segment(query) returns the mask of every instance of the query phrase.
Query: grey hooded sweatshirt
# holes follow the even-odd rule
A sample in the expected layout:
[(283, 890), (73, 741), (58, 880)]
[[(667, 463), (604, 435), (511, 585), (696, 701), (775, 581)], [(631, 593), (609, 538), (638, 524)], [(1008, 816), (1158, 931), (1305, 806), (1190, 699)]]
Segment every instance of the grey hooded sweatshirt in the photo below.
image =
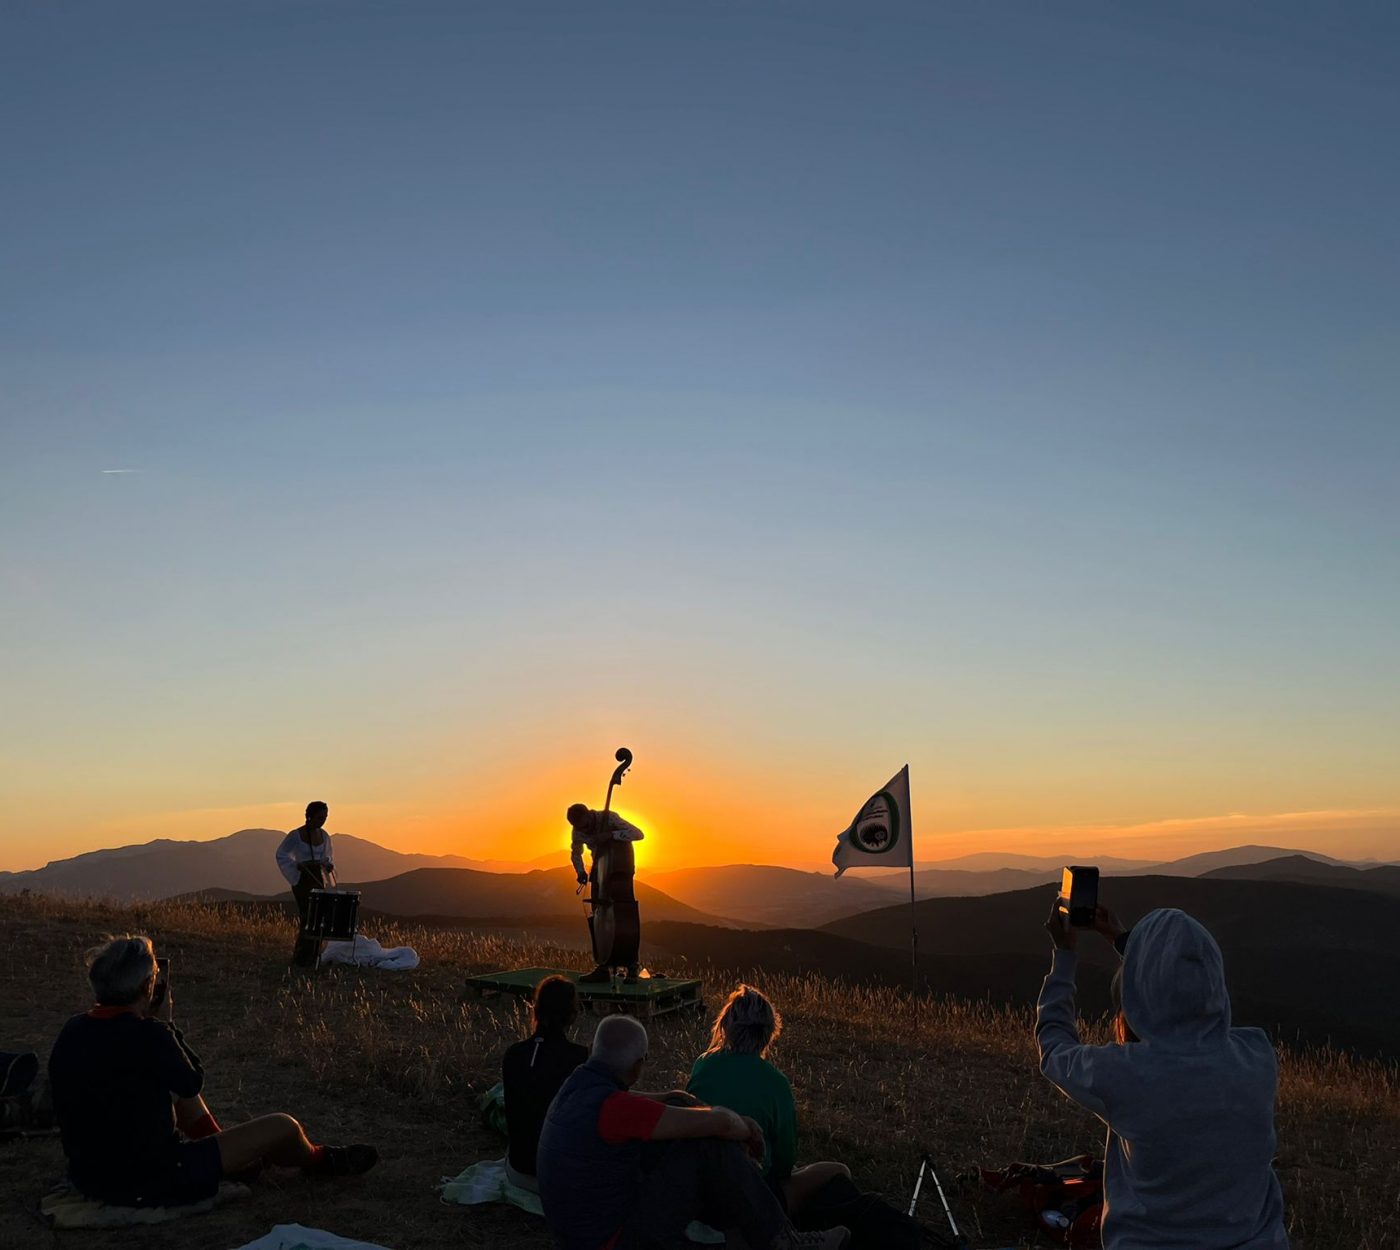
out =
[(1129, 934), (1122, 972), (1123, 1013), (1138, 1041), (1124, 1045), (1083, 1045), (1077, 1034), (1074, 992), (1075, 952), (1058, 949), (1038, 1002), (1036, 1032), (1043, 1074), (1071, 1098), (1106, 1122), (1104, 1250), (1287, 1250), (1281, 1190), (1272, 1167), (1277, 1064), (1271, 1041), (1260, 1028), (1233, 1028), (1220, 950), (1207, 929), (1178, 909), (1159, 909), (1148, 914)]

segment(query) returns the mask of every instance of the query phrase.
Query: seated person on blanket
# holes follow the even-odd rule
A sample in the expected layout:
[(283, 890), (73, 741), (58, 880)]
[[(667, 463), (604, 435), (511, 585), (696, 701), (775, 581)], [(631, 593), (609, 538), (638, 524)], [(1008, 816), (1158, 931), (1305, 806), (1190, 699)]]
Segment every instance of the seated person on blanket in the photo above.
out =
[(515, 1043), (506, 1051), (501, 1068), (509, 1142), (506, 1170), (508, 1181), (517, 1186), (537, 1193), (537, 1149), (547, 1110), (567, 1077), (590, 1057), (587, 1047), (569, 1040), (567, 1033), (577, 1014), (577, 990), (567, 977), (555, 975), (544, 978), (536, 987), (532, 1005), (533, 1032), (528, 1039)]
[(723, 1105), (755, 1120), (762, 1130), (765, 1142), (764, 1175), (795, 1220), (806, 1201), (835, 1176), (850, 1178), (849, 1168), (838, 1162), (819, 1162), (795, 1169), (797, 1127), (795, 1104), (788, 1080), (766, 1057), (781, 1031), (783, 1021), (769, 999), (756, 988), (742, 984), (727, 999), (712, 1027), (709, 1049), (694, 1062), (687, 1090), (706, 1103)]
[(300, 1168), (317, 1176), (363, 1173), (378, 1160), (372, 1146), (313, 1146), (297, 1121), (286, 1114), (267, 1114), (222, 1130), (201, 1096), (204, 1078), (201, 1062), (171, 1023), (172, 998), (166, 985), (162, 1003), (154, 1003), (157, 969), (152, 943), (146, 936), (117, 938), (90, 953), (89, 974), (98, 1004), (67, 1021), (52, 1049), (49, 1072), (55, 1111), (72, 1182), (87, 1198), (122, 1206), (186, 1205), (214, 1196), (223, 1177), (251, 1172), (266, 1164)]
[(1129, 932), (1107, 908), (1099, 907), (1094, 929), (1119, 949), (1121, 1006), (1113, 1045), (1082, 1045), (1077, 1034), (1074, 986), (1078, 934), (1056, 900), (1045, 926), (1054, 944), (1054, 959), (1038, 1000), (1036, 1033), (1042, 1072), (1069, 1097), (1098, 1116), (1109, 1127), (1105, 1149), (1103, 1243), (1106, 1250), (1287, 1250), (1282, 1197), (1274, 1168), (1277, 1061), (1271, 1041), (1260, 1028), (1233, 1028), (1220, 948), (1205, 927), (1178, 909), (1153, 910)]
[(616, 1014), (603, 1019), (596, 1029), (589, 1061), (570, 1074), (549, 1109), (538, 1147), (539, 1190), (546, 1219), (559, 1250), (630, 1250), (678, 1244), (688, 1224), (697, 1219), (719, 1230), (738, 1230), (753, 1250), (844, 1250), (850, 1239), (844, 1228), (804, 1234), (794, 1229), (756, 1166), (765, 1146), (756, 1122), (722, 1107), (667, 1105), (668, 1096), (629, 1092), (639, 1079), (648, 1055), (647, 1031), (635, 1018)]

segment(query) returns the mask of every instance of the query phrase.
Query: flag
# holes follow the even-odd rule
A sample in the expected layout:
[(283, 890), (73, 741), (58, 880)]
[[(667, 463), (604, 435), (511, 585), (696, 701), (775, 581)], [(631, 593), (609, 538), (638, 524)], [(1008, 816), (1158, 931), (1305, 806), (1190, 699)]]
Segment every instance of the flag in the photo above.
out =
[(832, 858), (838, 879), (847, 868), (869, 867), (894, 868), (913, 866), (909, 789), (909, 772), (907, 764), (888, 784), (865, 802), (848, 828), (839, 835)]

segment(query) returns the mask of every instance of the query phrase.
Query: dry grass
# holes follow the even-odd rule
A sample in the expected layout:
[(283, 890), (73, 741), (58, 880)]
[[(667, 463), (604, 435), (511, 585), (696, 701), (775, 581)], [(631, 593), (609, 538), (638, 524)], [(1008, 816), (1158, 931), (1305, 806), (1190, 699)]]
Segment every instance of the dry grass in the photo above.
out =
[[(411, 943), (424, 959), (409, 975), (331, 968), (310, 980), (286, 972), (290, 932), (283, 918), (196, 905), (166, 904), (119, 908), (32, 898), (0, 899), (0, 932), (10, 953), (0, 1011), (0, 1047), (46, 1051), (63, 1020), (87, 1002), (80, 953), (106, 932), (147, 931), (172, 959), (177, 1014), (208, 1069), (207, 1097), (224, 1123), (273, 1110), (290, 1110), (322, 1141), (374, 1141), (384, 1157), (380, 1167), (359, 1181), (310, 1183), (296, 1174), (267, 1174), (249, 1200), (205, 1216), (131, 1234), (48, 1232), (37, 1216), (38, 1197), (64, 1170), (56, 1139), (0, 1143), (0, 1221), (6, 1247), (125, 1246), (229, 1250), (280, 1222), (297, 1221), (404, 1250), (510, 1245), (520, 1250), (549, 1245), (539, 1223), (510, 1208), (461, 1208), (438, 1203), (433, 1186), (469, 1162), (501, 1154), (501, 1142), (478, 1124), (475, 1098), (497, 1079), (501, 1052), (522, 1030), (523, 1016), (512, 1000), (458, 1001), (463, 975), (519, 965), (579, 966), (578, 952), (471, 931), (381, 924), (375, 935), (387, 944)], [(946, 1178), (971, 1163), (1059, 1157), (1102, 1147), (1102, 1128), (1060, 1097), (1037, 1073), (1028, 1013), (980, 1004), (924, 1001), (916, 1031), (907, 999), (893, 991), (846, 986), (817, 976), (767, 976), (757, 970), (703, 970), (711, 998), (741, 977), (762, 985), (781, 1005), (788, 1025), (775, 1056), (798, 1092), (803, 1158), (844, 1158), (863, 1184), (897, 1198), (909, 1193), (921, 1149), (930, 1150)], [(1400, 1246), (1400, 1077), (1395, 1069), (1324, 1050), (1283, 1054), (1279, 1157), (1294, 1245), (1309, 1250), (1375, 1250)], [(703, 1043), (706, 1020), (671, 1018), (654, 1025), (650, 1086), (681, 1085)], [(1026, 1244), (1015, 1203), (957, 1199), (976, 1246)]]

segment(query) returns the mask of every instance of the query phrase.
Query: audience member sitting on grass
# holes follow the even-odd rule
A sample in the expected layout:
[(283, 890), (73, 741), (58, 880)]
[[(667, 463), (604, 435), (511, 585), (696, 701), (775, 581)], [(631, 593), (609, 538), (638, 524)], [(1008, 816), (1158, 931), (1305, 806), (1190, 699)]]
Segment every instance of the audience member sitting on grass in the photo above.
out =
[(1039, 998), (1036, 1031), (1042, 1072), (1067, 1095), (1107, 1123), (1102, 1234), (1104, 1250), (1287, 1250), (1281, 1190), (1273, 1169), (1277, 1064), (1273, 1045), (1261, 1028), (1233, 1028), (1221, 952), (1208, 930), (1176, 908), (1153, 910), (1129, 932), (1107, 908), (1099, 907), (1094, 928), (1121, 953), (1121, 1011), (1112, 1045), (1092, 1046), (1078, 1041), (1074, 992), (1077, 934), (1057, 900), (1045, 925), (1055, 946), (1054, 959)]
[(762, 1132), (754, 1121), (722, 1107), (667, 1105), (668, 1095), (648, 1095), (629, 1092), (639, 1079), (648, 1055), (647, 1032), (636, 1019), (620, 1015), (605, 1017), (596, 1029), (589, 1061), (570, 1074), (549, 1109), (538, 1149), (539, 1189), (546, 1218), (559, 1250), (631, 1250), (679, 1243), (688, 1224), (697, 1219), (719, 1230), (737, 1230), (754, 1250), (843, 1250), (850, 1238), (845, 1228), (803, 1234), (793, 1228), (756, 1165), (764, 1150)]
[(687, 1090), (708, 1104), (720, 1104), (754, 1120), (762, 1129), (765, 1145), (764, 1176), (796, 1221), (804, 1204), (824, 1185), (835, 1177), (850, 1177), (849, 1167), (839, 1162), (819, 1162), (795, 1169), (797, 1128), (795, 1103), (788, 1080), (766, 1057), (782, 1029), (782, 1019), (768, 998), (756, 988), (742, 984), (728, 996), (712, 1027), (709, 1049), (694, 1062)]
[(516, 1186), (537, 1193), (537, 1156), (540, 1134), (550, 1104), (567, 1077), (590, 1057), (587, 1047), (569, 1040), (567, 1033), (577, 1014), (577, 992), (573, 982), (564, 976), (554, 975), (544, 978), (535, 989), (532, 1005), (533, 1032), (530, 1037), (511, 1046), (503, 1057), (502, 1076), (509, 1143), (506, 1168), (507, 1179)]
[(159, 1001), (156, 996), (157, 964), (149, 937), (133, 936), (113, 940), (89, 953), (89, 974), (98, 1005), (66, 1022), (52, 1049), (49, 1072), (55, 1111), (73, 1184), (88, 1198), (123, 1206), (161, 1206), (190, 1204), (214, 1196), (223, 1177), (250, 1173), (267, 1164), (299, 1168), (316, 1175), (350, 1175), (365, 1172), (378, 1160), (374, 1148), (367, 1146), (313, 1146), (296, 1120), (285, 1114), (268, 1115), (222, 1130), (201, 1096), (204, 1078), (201, 1062), (171, 1023), (173, 1000), (167, 985)]

